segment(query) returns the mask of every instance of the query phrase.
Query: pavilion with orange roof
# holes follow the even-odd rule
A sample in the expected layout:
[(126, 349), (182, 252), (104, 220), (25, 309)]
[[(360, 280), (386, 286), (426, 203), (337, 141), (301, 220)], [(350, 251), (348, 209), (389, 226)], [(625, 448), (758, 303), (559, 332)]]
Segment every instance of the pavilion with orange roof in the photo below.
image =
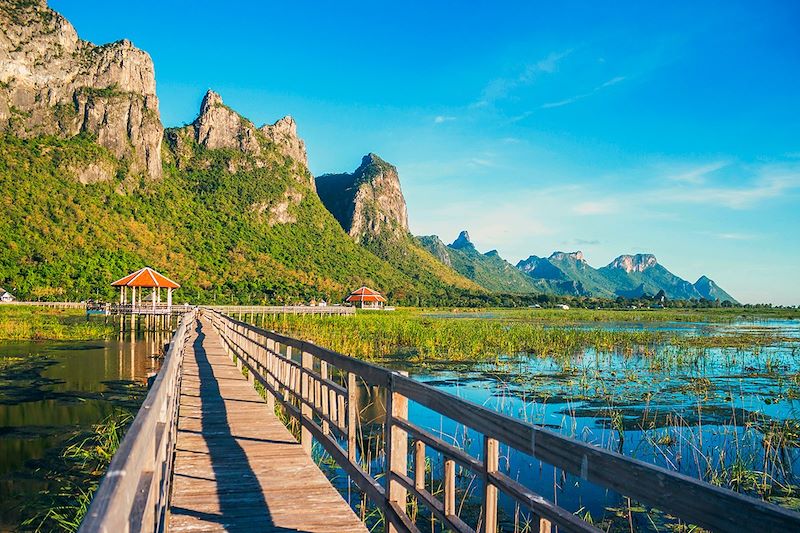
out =
[(345, 301), (363, 309), (382, 309), (387, 300), (380, 293), (365, 286), (362, 286), (347, 297)]
[(130, 287), (131, 291), (131, 304), (137, 305), (137, 294), (138, 296), (138, 305), (142, 306), (142, 295), (143, 289), (151, 289), (151, 297), (153, 309), (155, 309), (157, 303), (161, 303), (161, 288), (167, 289), (167, 305), (171, 310), (172, 300), (172, 291), (180, 287), (179, 284), (149, 267), (145, 267), (112, 283), (111, 285), (120, 288), (120, 304), (127, 304), (127, 288)]

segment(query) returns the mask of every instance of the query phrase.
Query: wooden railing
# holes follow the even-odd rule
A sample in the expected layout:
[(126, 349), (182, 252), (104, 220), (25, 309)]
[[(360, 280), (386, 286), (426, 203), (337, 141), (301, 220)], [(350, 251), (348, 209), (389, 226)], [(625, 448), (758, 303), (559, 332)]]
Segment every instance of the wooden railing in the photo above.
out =
[(221, 306), (207, 306), (207, 308), (230, 315), (243, 314), (254, 314), (258, 315), (265, 314), (299, 314), (322, 315), (353, 315), (356, 311), (354, 307), (344, 306), (306, 306), (302, 305), (290, 306), (252, 306), (225, 305)]
[[(480, 531), (495, 533), (498, 523), (498, 493), (504, 493), (539, 519), (539, 531), (550, 531), (553, 525), (563, 532), (600, 530), (502, 473), (498, 467), (499, 443), (503, 444), (564, 471), (675, 516), (682, 520), (715, 531), (800, 531), (800, 514), (547, 430), (459, 398), (398, 373), (298, 340), (256, 327), (211, 310), (204, 310), (221, 336), (226, 349), (247, 373), (250, 380), (264, 387), (271, 408), (278, 402), (300, 425), (301, 445), (310, 452), (313, 437), (385, 515), (388, 531), (418, 531), (406, 512), (409, 492), (452, 531), (465, 532), (474, 531), (457, 513), (455, 472), (457, 464), (482, 478)], [(357, 410), (357, 379), (386, 390), (386, 406), (384, 451), (386, 480), (382, 484), (363, 469), (356, 458)], [(408, 420), (409, 399), (483, 435), (483, 457), (475, 457)], [(444, 457), (443, 501), (434, 496), (425, 476), (426, 446)], [(409, 468), (409, 455), (414, 455), (413, 468)], [(413, 453), (409, 454), (409, 438), (413, 443)]]
[(160, 303), (153, 304), (153, 303), (142, 302), (141, 304), (126, 304), (112, 303), (96, 304), (87, 308), (89, 310), (94, 310), (103, 311), (108, 314), (117, 315), (117, 314), (128, 315), (134, 314), (141, 315), (182, 315), (190, 311), (193, 308), (187, 304), (183, 305)]
[(163, 531), (169, 500), (177, 422), (177, 412), (181, 381), (181, 371), (186, 343), (195, 320), (195, 311), (184, 315), (172, 339), (161, 369), (104, 476), (81, 525), (79, 532), (100, 532), (117, 533), (145, 531)]

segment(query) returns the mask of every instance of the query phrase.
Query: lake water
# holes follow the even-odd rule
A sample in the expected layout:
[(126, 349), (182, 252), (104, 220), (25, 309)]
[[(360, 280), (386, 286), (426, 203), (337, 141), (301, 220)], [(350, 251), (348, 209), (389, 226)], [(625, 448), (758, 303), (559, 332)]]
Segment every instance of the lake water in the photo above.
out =
[(170, 333), (140, 333), (132, 341), (129, 334), (114, 341), (46, 342), (0, 342), (0, 531), (16, 530), (24, 519), (38, 513), (39, 494), (44, 491), (57, 491), (61, 482), (58, 475), (61, 451), (80, 434), (119, 409), (135, 413), (146, 393), (146, 381), (149, 374), (157, 371), (160, 361), (152, 357), (161, 353), (164, 343), (169, 342)]
[[(799, 505), (795, 498), (785, 498), (788, 487), (798, 490), (800, 425), (800, 322), (789, 319), (727, 324), (588, 324), (569, 327), (669, 330), (679, 334), (704, 335), (743, 333), (773, 335), (782, 338), (772, 345), (742, 349), (690, 349), (661, 346), (643, 353), (596, 353), (589, 349), (562, 359), (535, 356), (508, 358), (497, 364), (434, 364), (426, 368), (402, 367), (414, 377), (443, 390), (511, 416), (543, 425), (551, 430), (676, 471), (728, 486), (738, 484), (743, 491), (755, 494), (769, 485), (773, 501), (792, 507)], [(588, 512), (595, 521), (605, 518), (615, 524), (611, 529), (630, 530), (623, 497), (551, 468), (530, 457), (501, 447), (501, 467), (506, 474), (581, 516)], [(414, 403), (410, 405), (411, 420), (480, 457), (483, 437)], [(631, 522), (638, 531), (661, 530), (670, 519), (634, 504)], [(480, 495), (481, 484), (467, 477), (460, 479), (465, 488)], [(507, 499), (501, 499), (507, 520), (513, 521), (514, 505)], [(434, 470), (441, 468), (441, 458), (430, 456)]]

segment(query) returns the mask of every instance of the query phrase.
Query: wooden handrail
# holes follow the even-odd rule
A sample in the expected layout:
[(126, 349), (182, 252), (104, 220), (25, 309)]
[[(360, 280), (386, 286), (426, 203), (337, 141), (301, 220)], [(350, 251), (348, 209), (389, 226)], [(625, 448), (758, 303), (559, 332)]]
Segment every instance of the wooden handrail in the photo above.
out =
[(111, 462), (93, 499), (79, 530), (86, 533), (93, 532), (122, 533), (130, 531), (163, 531), (168, 507), (177, 427), (177, 413), (181, 382), (181, 372), (185, 347), (195, 319), (195, 311), (184, 314), (173, 336), (160, 371)]
[(318, 306), (297, 305), (281, 306), (254, 306), (232, 305), (221, 305), (217, 306), (207, 306), (205, 307), (227, 315), (264, 314), (300, 314), (323, 315), (354, 315), (356, 311), (355, 307), (334, 305)]
[[(482, 496), (483, 521), (492, 532), (497, 521), (497, 492), (502, 492), (538, 516), (545, 526), (556, 525), (560, 531), (598, 531), (595, 527), (501, 473), (496, 468), (497, 443), (501, 442), (521, 452), (586, 480), (667, 512), (683, 520), (716, 531), (787, 531), (800, 529), (800, 514), (675, 472), (564, 436), (462, 399), (393, 371), (325, 349), (314, 344), (255, 327), (210, 309), (206, 309), (228, 352), (267, 391), (268, 401), (277, 401), (302, 426), (301, 440), (315, 438), (376, 506), (385, 513), (389, 531), (415, 530), (405, 513), (406, 494), (413, 494), (449, 527), (458, 531), (472, 531), (454, 512), (449, 501), (454, 495), (451, 487), (454, 461), (482, 477), (487, 487)], [(388, 467), (386, 489), (365, 472), (356, 461), (355, 442), (357, 418), (354, 389), (357, 377), (369, 384), (387, 389), (387, 403), (385, 451)], [(409, 399), (484, 435), (484, 454), (490, 461), (475, 458), (412, 423), (406, 412)], [(426, 444), (445, 457), (445, 502), (438, 501), (424, 487), (424, 477), (417, 471), (410, 478), (407, 458), (409, 437), (415, 444), (414, 470), (425, 467), (416, 463), (424, 460)], [(335, 370), (346, 375), (347, 387), (333, 386), (328, 372)], [(344, 448), (330, 433), (331, 425), (348, 436)], [(325, 365), (325, 377), (315, 370), (315, 360)], [(291, 360), (292, 351), (301, 354), (301, 363)]]

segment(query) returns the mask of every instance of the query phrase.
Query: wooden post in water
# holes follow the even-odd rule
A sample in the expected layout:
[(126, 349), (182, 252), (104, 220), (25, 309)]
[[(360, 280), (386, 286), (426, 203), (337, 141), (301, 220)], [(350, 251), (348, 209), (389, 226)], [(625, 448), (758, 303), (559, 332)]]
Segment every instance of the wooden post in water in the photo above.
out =
[(495, 533), (497, 529), (498, 503), (498, 492), (497, 487), (491, 484), (489, 480), (489, 474), (497, 472), (499, 465), (499, 444), (497, 440), (484, 435), (484, 512), (483, 529), (484, 533)]
[(455, 483), (455, 461), (446, 457), (444, 464), (444, 514), (447, 516), (453, 516), (456, 512), (455, 498), (456, 494)]
[[(300, 376), (301, 380), (301, 398), (307, 401), (301, 403), (301, 417), (308, 420), (312, 420), (312, 407), (306, 402), (313, 401), (313, 392), (311, 386), (311, 378), (307, 373), (303, 372)], [(304, 450), (310, 455), (312, 450), (312, 437), (310, 432), (301, 422), (301, 444)], [(313, 359), (311, 354), (303, 350), (301, 353), (301, 363), (304, 370), (312, 371)]]
[[(408, 420), (408, 402), (407, 398), (393, 391), (393, 374), (390, 379), (389, 386), (387, 390), (387, 402), (385, 428), (385, 449), (387, 465), (386, 469), (387, 477), (387, 498), (391, 504), (396, 504), (402, 513), (406, 513), (407, 499), (407, 489), (397, 481), (396, 474), (406, 476), (408, 471), (407, 457), (408, 453), (408, 433), (394, 422), (395, 416)], [(389, 521), (387, 532), (394, 533), (400, 531)], [(400, 374), (407, 375), (407, 372), (396, 372)]]
[(425, 443), (418, 440), (415, 443), (414, 458), (415, 488), (420, 490), (425, 489), (426, 459)]

